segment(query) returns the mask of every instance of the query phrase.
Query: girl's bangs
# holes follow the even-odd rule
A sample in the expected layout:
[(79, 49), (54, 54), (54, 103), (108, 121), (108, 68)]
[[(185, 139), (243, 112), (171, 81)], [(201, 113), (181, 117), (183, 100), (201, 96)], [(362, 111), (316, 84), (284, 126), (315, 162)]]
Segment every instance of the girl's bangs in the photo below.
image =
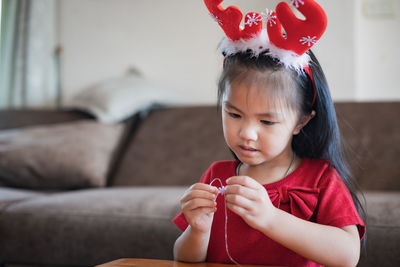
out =
[(225, 94), (227, 89), (233, 85), (241, 85), (249, 90), (254, 89), (258, 90), (260, 97), (264, 97), (267, 105), (276, 110), (289, 110), (287, 111), (298, 113), (301, 108), (298, 101), (297, 86), (291, 73), (289, 73), (284, 69), (277, 70), (267, 69), (262, 72), (258, 70), (238, 66), (236, 67), (232, 67), (228, 72), (226, 78), (225, 87), (220, 98), (221, 101), (223, 94)]

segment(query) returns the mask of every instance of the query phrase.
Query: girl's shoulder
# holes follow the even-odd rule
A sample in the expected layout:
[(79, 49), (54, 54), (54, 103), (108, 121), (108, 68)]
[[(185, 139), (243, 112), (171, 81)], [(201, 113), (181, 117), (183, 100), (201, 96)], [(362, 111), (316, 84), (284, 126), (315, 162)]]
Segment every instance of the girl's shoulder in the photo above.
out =
[(320, 159), (304, 158), (303, 161), (302, 165), (304, 165), (304, 171), (310, 174), (312, 173), (316, 175), (321, 175), (327, 172), (336, 172), (336, 170), (329, 160), (324, 159)]
[(329, 161), (324, 159), (319, 159), (303, 158), (300, 166), (285, 178), (281, 180), (271, 184), (266, 185), (266, 188), (269, 189), (278, 188), (284, 186), (284, 187), (299, 186), (303, 186), (309, 188), (316, 188), (321, 186), (321, 182), (327, 180), (340, 178), (335, 169)]
[(303, 158), (302, 164), (299, 167), (300, 171), (305, 174), (311, 175), (315, 175), (320, 176), (327, 173), (328, 172), (336, 172), (336, 170), (329, 160), (323, 159)]
[(342, 180), (336, 169), (332, 163), (328, 160), (324, 159), (307, 159), (308, 165), (307, 171), (310, 175), (312, 174), (317, 180), (320, 185), (322, 181), (328, 180), (336, 180), (340, 181)]
[[(330, 183), (330, 180), (341, 181), (340, 177), (336, 171), (336, 170), (328, 160), (318, 159), (304, 158), (300, 166), (285, 178), (279, 181), (270, 184), (264, 185), (267, 189), (271, 189), (278, 188), (282, 186), (304, 186), (310, 188), (316, 188)], [(218, 178), (225, 183), (225, 180), (236, 175), (236, 170), (240, 161), (236, 160), (225, 160), (223, 161), (217, 161), (211, 164), (210, 166), (204, 174), (202, 178), (202, 182), (209, 183), (216, 178)]]

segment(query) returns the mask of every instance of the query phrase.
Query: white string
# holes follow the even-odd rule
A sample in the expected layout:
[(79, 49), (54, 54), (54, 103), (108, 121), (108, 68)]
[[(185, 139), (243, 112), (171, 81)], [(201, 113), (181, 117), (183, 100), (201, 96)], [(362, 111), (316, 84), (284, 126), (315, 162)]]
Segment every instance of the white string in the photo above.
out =
[(226, 199), (224, 195), (225, 193), (226, 188), (227, 187), (223, 186), (222, 181), (218, 178), (214, 178), (210, 184), (211, 185), (216, 181), (218, 181), (219, 182), (221, 187), (217, 187), (218, 191), (218, 194), (220, 194), (224, 197), (225, 207), (225, 246), (227, 254), (230, 260), (235, 264), (239, 266), (242, 266), (235, 260), (234, 260), (230, 254), (228, 246), (227, 226), (228, 222)]
[[(225, 209), (225, 246), (227, 254), (230, 260), (235, 264), (239, 266), (242, 266), (235, 260), (234, 260), (230, 254), (228, 246), (228, 241), (227, 226), (228, 222), (227, 209), (225, 194), (226, 187), (223, 184), (220, 178), (215, 178), (211, 181), (210, 185), (211, 187), (213, 183), (217, 181), (219, 182), (221, 187), (217, 187), (218, 191), (218, 194), (222, 195), (224, 197)], [(284, 177), (288, 176), (292, 168), (296, 158), (296, 154), (294, 152), (293, 155), (292, 160), (286, 173)], [(239, 175), (239, 169), (241, 165), (241, 161), (237, 166), (236, 170), (236, 174)]]

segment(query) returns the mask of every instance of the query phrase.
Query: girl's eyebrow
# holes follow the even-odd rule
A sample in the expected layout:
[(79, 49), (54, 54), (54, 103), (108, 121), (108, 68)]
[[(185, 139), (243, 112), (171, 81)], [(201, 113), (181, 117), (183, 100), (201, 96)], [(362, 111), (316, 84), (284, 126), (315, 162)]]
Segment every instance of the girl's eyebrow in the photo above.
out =
[(265, 112), (267, 113), (256, 114), (259, 116), (263, 117), (267, 117), (277, 119), (281, 119), (281, 113), (273, 112)]
[(224, 101), (224, 105), (231, 109), (233, 109), (239, 112), (239, 113), (243, 113), (240, 109), (234, 106), (234, 105), (227, 101)]
[[(281, 114), (276, 112), (266, 112), (264, 113), (255, 114), (258, 116), (263, 117), (277, 118), (277, 119), (281, 117)], [(240, 109), (234, 106), (234, 105), (227, 101), (224, 101), (223, 104), (228, 107), (228, 108), (233, 109), (240, 113), (243, 113)]]

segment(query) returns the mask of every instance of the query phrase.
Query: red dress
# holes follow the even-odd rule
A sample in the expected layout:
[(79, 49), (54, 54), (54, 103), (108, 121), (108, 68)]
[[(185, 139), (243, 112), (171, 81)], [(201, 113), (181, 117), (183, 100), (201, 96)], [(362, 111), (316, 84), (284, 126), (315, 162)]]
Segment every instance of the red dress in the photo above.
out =
[[(357, 225), (361, 239), (366, 231), (365, 225), (358, 215), (350, 194), (336, 170), (330, 166), (327, 160), (304, 159), (300, 166), (293, 172), (282, 180), (269, 184), (264, 185), (274, 206), (302, 219), (321, 224), (339, 227), (350, 225)], [(255, 264), (289, 266), (321, 266), (288, 249), (247, 225), (241, 217), (227, 209), (228, 223), (227, 231), (229, 252), (233, 259), (241, 264)], [(225, 249), (225, 204), (223, 195), (217, 195), (217, 210), (214, 216), (207, 254), (207, 262), (226, 263), (231, 263)], [(208, 184), (215, 178), (220, 178), (224, 186), (226, 179), (236, 175), (236, 169), (239, 161), (221, 161), (213, 163), (201, 178), (201, 182)], [(172, 220), (183, 232), (188, 224), (182, 212)], [(219, 183), (212, 184), (219, 187)]]

